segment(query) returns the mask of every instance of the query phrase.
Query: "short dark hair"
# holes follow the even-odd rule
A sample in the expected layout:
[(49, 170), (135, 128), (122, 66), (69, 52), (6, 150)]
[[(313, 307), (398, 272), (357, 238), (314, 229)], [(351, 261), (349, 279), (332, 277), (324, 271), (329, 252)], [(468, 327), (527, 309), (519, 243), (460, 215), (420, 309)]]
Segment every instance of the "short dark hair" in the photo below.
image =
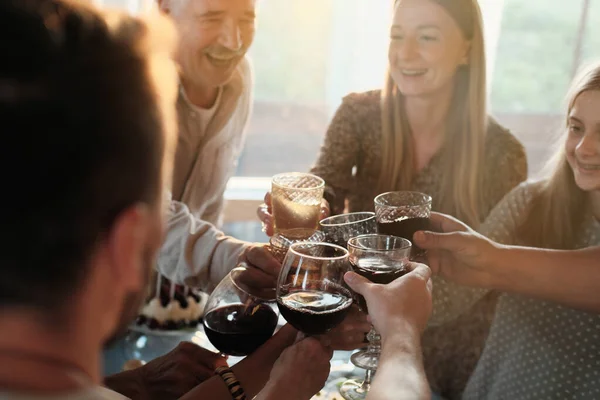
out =
[[(0, 232), (0, 307), (29, 306), (51, 311), (62, 305), (85, 278), (91, 255), (121, 212), (139, 202), (158, 205), (164, 145), (163, 127), (157, 99), (151, 83), (147, 57), (135, 45), (145, 34), (146, 25), (134, 18), (125, 18), (115, 27), (109, 27), (103, 16), (89, 6), (58, 0), (5, 0), (0, 3), (0, 128), (2, 139), (0, 150), (0, 182), (4, 187), (0, 208), (3, 214)], [(127, 29), (127, 41), (120, 33)]]

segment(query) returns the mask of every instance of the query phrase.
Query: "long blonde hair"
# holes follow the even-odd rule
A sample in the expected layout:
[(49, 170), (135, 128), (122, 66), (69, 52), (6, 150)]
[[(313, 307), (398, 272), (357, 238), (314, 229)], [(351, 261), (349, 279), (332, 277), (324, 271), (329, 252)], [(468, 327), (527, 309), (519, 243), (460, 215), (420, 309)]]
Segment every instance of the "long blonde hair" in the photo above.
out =
[(524, 245), (546, 248), (559, 249), (574, 249), (578, 235), (577, 230), (583, 221), (588, 210), (586, 193), (577, 186), (572, 169), (568, 163), (565, 145), (568, 134), (568, 117), (578, 96), (584, 92), (591, 90), (600, 90), (600, 62), (585, 69), (575, 78), (567, 94), (567, 110), (563, 130), (564, 141), (561, 141), (560, 146), (554, 155), (547, 169), (546, 178), (539, 182), (540, 190), (528, 206), (527, 216), (517, 230), (517, 236)]
[[(453, 96), (447, 120), (447, 130), (445, 144), (449, 156), (442, 160), (444, 169), (446, 175), (442, 181), (441, 199), (437, 199), (442, 206), (439, 211), (454, 215), (469, 224), (476, 227), (480, 222), (480, 217), (482, 169), (487, 122), (486, 97), (486, 63), (485, 58), (482, 15), (477, 0), (433, 0), (447, 10), (458, 24), (466, 38), (471, 42), (467, 65), (460, 66), (456, 73)], [(415, 172), (412, 136), (404, 104), (404, 97), (399, 91), (388, 69), (385, 86), (381, 96), (382, 122), (382, 158), (381, 171), (378, 189), (383, 192), (398, 188), (409, 189)]]

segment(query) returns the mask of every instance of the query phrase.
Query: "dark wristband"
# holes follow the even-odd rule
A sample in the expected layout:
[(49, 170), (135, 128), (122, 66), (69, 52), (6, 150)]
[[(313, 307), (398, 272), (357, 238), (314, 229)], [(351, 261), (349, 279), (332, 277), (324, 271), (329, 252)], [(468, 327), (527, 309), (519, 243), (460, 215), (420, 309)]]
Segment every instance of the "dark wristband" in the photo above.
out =
[(247, 400), (245, 393), (240, 383), (235, 376), (232, 370), (229, 367), (223, 366), (216, 369), (215, 371), (222, 379), (229, 390), (231, 394), (233, 400)]

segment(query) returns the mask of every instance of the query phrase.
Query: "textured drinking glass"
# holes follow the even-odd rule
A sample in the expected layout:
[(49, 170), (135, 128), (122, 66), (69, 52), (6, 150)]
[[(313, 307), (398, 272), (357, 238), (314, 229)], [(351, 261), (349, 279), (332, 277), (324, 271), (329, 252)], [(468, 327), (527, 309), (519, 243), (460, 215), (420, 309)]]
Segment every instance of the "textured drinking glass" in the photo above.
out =
[(283, 232), (294, 228), (317, 229), (320, 217), (321, 205), (324, 189), (324, 180), (314, 175), (305, 173), (285, 173), (276, 175), (272, 179), (272, 184), (271, 193), (274, 233)]
[(333, 328), (343, 321), (352, 304), (352, 294), (348, 288), (344, 286), (344, 274), (350, 270), (348, 258), (348, 252), (345, 248), (327, 243), (321, 243), (299, 242), (291, 245), (283, 263), (278, 280), (277, 291), (277, 303), (282, 316), (295, 328), (308, 335), (317, 335), (325, 333)]
[[(430, 225), (429, 221), (431, 210), (432, 197), (424, 193), (405, 191), (382, 193), (374, 199), (377, 224), (379, 233), (401, 237), (412, 241), (414, 233), (420, 230), (428, 230)], [(424, 251), (416, 246), (413, 246), (413, 250), (412, 257), (419, 257), (424, 255)]]
[(322, 231), (325, 235), (327, 242), (335, 244), (343, 247), (347, 247), (348, 241), (352, 238), (358, 236), (377, 232), (377, 226), (374, 212), (355, 212), (355, 213), (343, 214), (330, 217), (321, 220), (319, 224)]
[[(353, 271), (367, 278), (375, 283), (387, 284), (408, 272), (408, 265), (411, 248), (411, 242), (406, 239), (393, 236), (377, 234), (357, 236), (349, 240), (348, 244), (349, 258)], [(381, 350), (381, 338), (373, 326), (367, 336), (369, 343), (368, 348), (352, 355), (351, 360), (353, 364), (366, 370), (366, 375), (364, 381), (350, 380), (345, 382), (340, 388), (340, 394), (347, 400), (365, 399), (369, 391), (373, 374), (376, 371)], [(366, 304), (363, 300), (358, 302), (362, 309), (367, 312)]]
[(324, 242), (326, 237), (324, 233), (317, 230), (301, 228), (297, 228), (274, 234), (270, 239), (269, 248), (272, 255), (282, 264), (289, 248), (292, 244), (300, 242)]

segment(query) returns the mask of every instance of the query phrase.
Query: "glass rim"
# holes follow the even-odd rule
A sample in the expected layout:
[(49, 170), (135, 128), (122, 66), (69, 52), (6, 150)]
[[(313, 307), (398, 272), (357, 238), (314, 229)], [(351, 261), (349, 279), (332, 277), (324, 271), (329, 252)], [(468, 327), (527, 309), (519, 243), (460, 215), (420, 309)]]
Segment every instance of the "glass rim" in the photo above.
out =
[[(346, 225), (359, 223), (367, 221), (373, 219), (375, 219), (376, 215), (374, 212), (354, 212), (352, 213), (348, 213), (332, 216), (322, 219), (319, 223), (320, 226), (329, 227), (343, 226)], [(366, 216), (365, 218), (359, 219), (355, 221), (335, 223), (325, 222), (326, 221), (335, 219), (344, 216), (359, 215), (362, 214)]]
[[(432, 201), (432, 197), (429, 195), (421, 192), (413, 191), (391, 191), (389, 192), (381, 193), (374, 198), (374, 205), (382, 207), (421, 207), (427, 205), (431, 205)], [(396, 205), (385, 204), (379, 200), (383, 197), (391, 194), (395, 194), (398, 193), (402, 193), (421, 196), (424, 200), (414, 204)]]
[[(302, 228), (292, 228), (292, 229), (281, 231), (273, 234), (269, 239), (269, 245), (275, 245), (275, 241), (278, 240), (285, 243), (290, 243), (292, 244), (302, 242), (319, 243), (324, 241), (326, 237), (325, 233), (318, 229)], [(312, 232), (307, 236), (301, 239), (296, 239), (286, 236), (286, 232), (288, 234), (291, 232)], [(309, 239), (316, 237), (317, 241)]]
[(264, 303), (271, 303), (276, 302), (276, 288), (260, 289), (266, 293), (270, 293), (273, 292), (274, 296), (272, 297), (263, 297), (256, 294), (250, 292), (242, 287), (242, 285), (238, 282), (239, 278), (235, 277), (234, 274), (235, 273), (246, 270), (250, 267), (244, 262), (240, 263), (227, 274), (227, 275), (235, 287), (241, 291), (246, 295), (259, 300)]
[[(408, 239), (402, 237), (391, 235), (381, 234), (376, 233), (372, 234), (366, 234), (353, 237), (348, 240), (348, 247), (358, 250), (365, 250), (377, 252), (384, 252), (384, 253), (403, 250), (407, 249), (412, 248), (412, 242)], [(357, 245), (352, 242), (363, 238), (367, 238), (369, 237), (392, 238), (396, 240), (400, 240), (404, 244), (400, 247), (391, 249), (376, 249)]]
[[(311, 191), (321, 189), (325, 187), (325, 181), (320, 177), (316, 175), (308, 173), (298, 172), (289, 172), (287, 173), (280, 173), (272, 176), (271, 180), (271, 184), (277, 186), (281, 188), (290, 189), (298, 191)], [(308, 177), (315, 178), (319, 182), (318, 185), (309, 188), (303, 187), (295, 187), (275, 182), (277, 178), (283, 177), (284, 176)]]
[[(330, 261), (342, 260), (349, 257), (349, 251), (345, 248), (341, 246), (326, 242), (316, 242), (304, 241), (291, 244), (287, 252), (291, 252), (297, 256), (310, 258), (315, 260)], [(334, 248), (338, 250), (341, 250), (345, 253), (342, 255), (333, 257), (323, 257), (310, 255), (301, 253), (295, 250), (295, 247), (303, 246), (301, 245), (306, 245), (327, 247)]]

